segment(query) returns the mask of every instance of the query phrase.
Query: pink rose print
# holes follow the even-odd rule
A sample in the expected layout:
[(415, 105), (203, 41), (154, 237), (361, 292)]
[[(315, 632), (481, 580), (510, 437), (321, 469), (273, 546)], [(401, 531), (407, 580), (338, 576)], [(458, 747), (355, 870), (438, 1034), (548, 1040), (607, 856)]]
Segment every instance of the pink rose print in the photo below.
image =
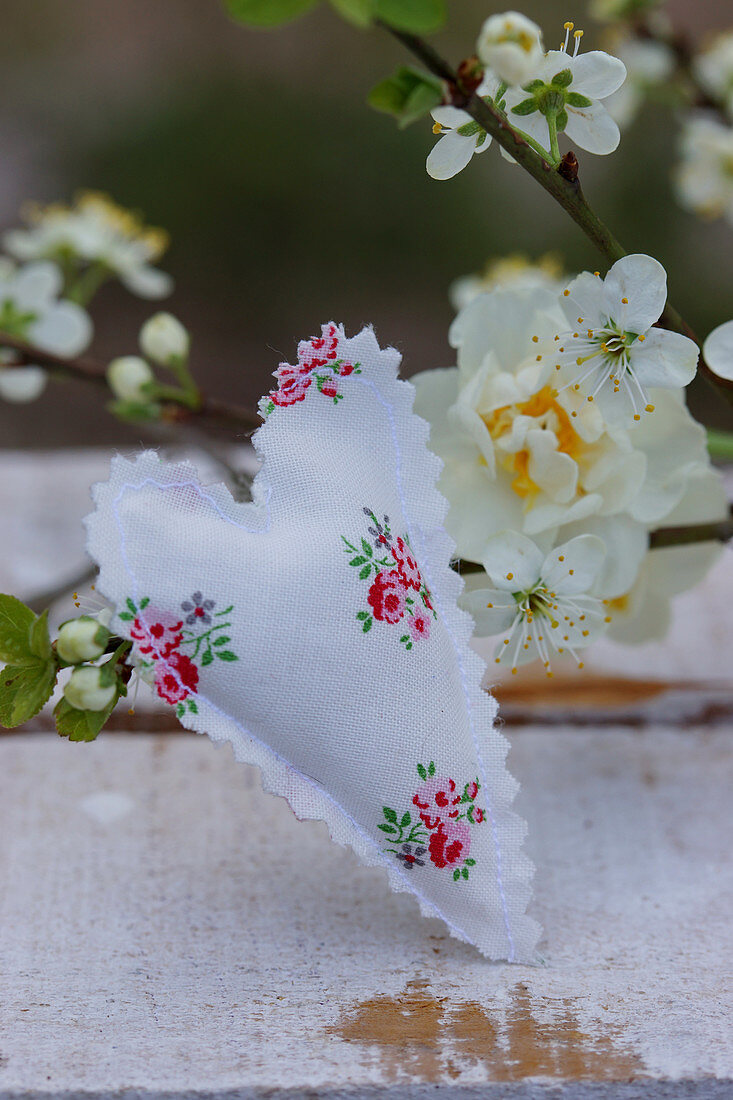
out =
[(436, 775), (435, 763), (431, 761), (429, 765), (417, 764), (417, 771), (421, 782), (412, 798), (412, 805), (417, 808), (417, 814), (408, 809), (401, 814), (390, 806), (382, 807), (383, 821), (376, 826), (386, 835), (384, 851), (390, 853), (406, 868), (430, 866), (423, 857), (427, 855), (431, 865), (439, 870), (449, 869), (453, 882), (469, 878), (471, 867), (475, 866), (476, 860), (470, 856), (472, 827), (479, 825), (484, 821), (484, 811), (475, 806), (475, 799), (481, 789), (478, 780), (465, 782), (462, 793), (453, 778)]
[(192, 693), (196, 693), (199, 676), (198, 668), (187, 655), (177, 652), (173, 652), (164, 660), (157, 665), (155, 675), (155, 685), (160, 697), (172, 704), (180, 704)]
[(431, 834), (429, 842), (429, 852), (431, 861), (440, 869), (449, 866), (463, 865), (470, 852), (470, 829), (467, 825), (452, 823), (448, 824), (442, 824)]
[(398, 569), (378, 573), (369, 590), (367, 601), (372, 608), (375, 619), (393, 624), (399, 621), (404, 615), (406, 604), (405, 590)]
[(260, 402), (260, 408), (265, 417), (277, 407), (286, 407), (304, 400), (311, 383), (315, 380), (317, 392), (337, 405), (343, 398), (336, 379), (361, 374), (360, 364), (345, 361), (340, 355), (340, 345), (345, 339), (343, 328), (332, 322), (322, 326), (321, 336), (302, 341), (298, 345), (296, 366), (281, 362), (275, 374), (278, 385)]
[(181, 632), (183, 625), (181, 618), (169, 612), (160, 610), (142, 601), (141, 608), (135, 615), (130, 630), (130, 634), (140, 654), (155, 660), (164, 659), (180, 645), (183, 636)]
[(375, 621), (393, 625), (404, 619), (402, 628), (405, 632), (398, 639), (407, 652), (417, 643), (430, 638), (431, 620), (437, 617), (432, 605), (429, 592), (423, 581), (416, 558), (411, 550), (407, 536), (393, 536), (387, 514), (380, 520), (371, 509), (364, 507), (363, 512), (371, 520), (366, 529), (366, 534), (353, 542), (341, 535), (345, 550), (350, 556), (349, 565), (359, 570), (359, 579), (370, 581), (366, 599), (370, 610), (361, 609), (355, 614), (365, 633), (369, 632)]
[(417, 562), (408, 545), (402, 537), (398, 537), (391, 545), (391, 553), (396, 563), (404, 585), (419, 592), (423, 584)]
[(460, 812), (458, 807), (461, 800), (461, 794), (456, 792), (456, 785), (453, 779), (445, 777), (430, 777), (418, 788), (413, 797), (413, 803), (418, 809), (420, 817), (429, 829), (437, 828), (441, 824), (449, 821), (458, 817)]

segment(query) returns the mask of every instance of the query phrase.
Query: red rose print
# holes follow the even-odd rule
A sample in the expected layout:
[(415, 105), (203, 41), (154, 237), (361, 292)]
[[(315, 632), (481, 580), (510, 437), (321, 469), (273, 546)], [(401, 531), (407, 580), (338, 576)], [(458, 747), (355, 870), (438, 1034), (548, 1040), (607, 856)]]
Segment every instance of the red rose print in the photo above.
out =
[(373, 609), (374, 618), (378, 620), (393, 624), (399, 621), (405, 613), (406, 601), (405, 589), (398, 570), (381, 571), (375, 578), (369, 590), (367, 601)]
[(349, 363), (342, 363), (339, 369), (339, 374), (343, 377), (349, 376), (354, 372), (354, 368), (353, 364)]
[(336, 379), (332, 376), (329, 376), (321, 383), (321, 393), (327, 397), (336, 398), (339, 392)]
[(418, 608), (408, 622), (408, 626), (412, 640), (427, 639), (430, 635), (430, 617)]
[(461, 795), (456, 790), (455, 781), (450, 778), (433, 776), (419, 786), (413, 798), (413, 804), (418, 808), (420, 817), (429, 829), (433, 829), (458, 817)]
[(470, 827), (459, 823), (451, 823), (441, 826), (431, 834), (429, 841), (429, 852), (431, 861), (439, 868), (459, 865), (463, 863), (470, 853)]
[(485, 818), (485, 815), (483, 809), (477, 807), (472, 810), (472, 818), (475, 824), (479, 824), (483, 822)]
[(478, 783), (474, 781), (467, 784), (466, 788), (466, 792), (467, 798), (471, 800), (475, 799), (478, 793), (479, 789)]
[(307, 390), (311, 383), (310, 377), (301, 375), (298, 370), (286, 364), (281, 364), (276, 374), (278, 385), (278, 390), (271, 393), (271, 398), (274, 404), (283, 407), (292, 405), (304, 399)]
[(160, 697), (172, 704), (181, 703), (191, 692), (195, 694), (199, 679), (198, 668), (188, 656), (179, 652), (173, 652), (165, 661), (161, 661), (156, 668), (155, 677), (155, 686)]
[(399, 572), (406, 587), (412, 588), (416, 591), (420, 591), (422, 581), (417, 562), (412, 553), (409, 546), (400, 536), (391, 545), (391, 553), (397, 564)]

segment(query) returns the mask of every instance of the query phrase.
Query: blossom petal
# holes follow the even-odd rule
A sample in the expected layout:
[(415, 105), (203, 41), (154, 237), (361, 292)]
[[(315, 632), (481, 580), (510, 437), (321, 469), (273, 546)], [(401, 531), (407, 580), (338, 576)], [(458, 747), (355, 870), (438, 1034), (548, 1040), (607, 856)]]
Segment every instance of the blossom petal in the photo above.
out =
[(39, 397), (45, 388), (47, 380), (47, 372), (36, 365), (19, 368), (0, 369), (0, 398), (11, 403), (24, 403), (32, 401)]
[(568, 120), (564, 131), (571, 140), (581, 148), (597, 155), (608, 155), (617, 148), (620, 140), (620, 132), (617, 124), (602, 104), (593, 102), (588, 108), (567, 108)]
[(667, 294), (667, 282), (666, 271), (658, 261), (647, 255), (633, 254), (622, 258), (611, 267), (604, 281), (605, 300), (609, 316), (626, 331), (643, 334), (657, 321), (665, 305)]
[(602, 598), (613, 599), (628, 593), (635, 583), (648, 549), (648, 533), (645, 526), (626, 515), (618, 515), (589, 517), (581, 523), (570, 525), (567, 529), (568, 535), (585, 534), (594, 535), (601, 539), (606, 549), (606, 553), (592, 589), (593, 594)]
[(571, 326), (574, 330), (577, 325), (582, 324), (585, 329), (601, 328), (608, 320), (604, 305), (605, 300), (603, 279), (588, 272), (581, 272), (568, 287), (569, 294), (561, 296), (560, 303)]
[(72, 302), (62, 301), (47, 309), (43, 313), (30, 329), (30, 335), (32, 342), (42, 349), (60, 355), (75, 356), (84, 351), (91, 341), (92, 333), (92, 323), (88, 314), (79, 306)]
[(623, 83), (626, 77), (626, 67), (620, 59), (605, 52), (596, 50), (581, 54), (570, 60), (570, 66), (573, 76), (573, 81), (570, 90), (594, 99), (602, 99), (616, 91)]
[(569, 595), (589, 592), (596, 580), (606, 553), (606, 547), (602, 540), (595, 535), (585, 534), (576, 537), (550, 551), (543, 564), (541, 572), (543, 581), (550, 590), (562, 595)]
[(481, 557), (481, 561), (494, 586), (506, 592), (515, 592), (528, 590), (536, 584), (539, 578), (544, 556), (542, 552), (532, 540), (519, 532), (507, 530), (496, 535), (488, 540)]
[(132, 267), (128, 270), (119, 270), (120, 281), (133, 293), (142, 298), (150, 300), (156, 300), (167, 296), (172, 292), (174, 284), (172, 277), (159, 269), (145, 265)]
[(426, 165), (427, 172), (433, 179), (444, 180), (452, 178), (467, 166), (476, 150), (476, 143), (474, 138), (462, 135), (454, 130), (442, 135), (431, 151), (427, 158)]
[[(479, 637), (490, 636), (510, 629), (517, 614), (517, 604), (512, 593), (489, 587), (483, 587), (465, 591), (459, 599), (460, 606), (471, 614), (475, 623), (474, 636)], [(488, 582), (488, 578), (481, 573), (481, 578), (485, 586)]]
[(706, 363), (715, 374), (724, 379), (733, 381), (733, 319), (715, 328), (708, 336), (703, 346), (703, 353)]
[(12, 297), (19, 308), (32, 310), (42, 308), (59, 294), (63, 283), (63, 278), (58, 266), (49, 261), (39, 261), (20, 268), (15, 276)]
[(695, 376), (700, 351), (694, 341), (678, 333), (657, 328), (653, 328), (647, 332), (644, 342), (635, 341), (630, 350), (630, 360), (632, 368), (643, 386), (648, 387), (674, 388), (687, 386)]
[(471, 117), (466, 111), (449, 105), (437, 107), (431, 111), (432, 118), (441, 125), (449, 129), (455, 129), (472, 121)]

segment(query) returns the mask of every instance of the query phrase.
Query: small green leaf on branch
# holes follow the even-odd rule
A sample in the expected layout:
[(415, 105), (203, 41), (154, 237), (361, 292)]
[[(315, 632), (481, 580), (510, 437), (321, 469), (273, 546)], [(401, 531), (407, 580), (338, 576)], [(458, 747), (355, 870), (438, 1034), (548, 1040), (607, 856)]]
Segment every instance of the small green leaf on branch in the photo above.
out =
[(391, 76), (377, 84), (369, 93), (368, 102), (374, 108), (395, 117), (400, 127), (403, 128), (426, 115), (443, 101), (442, 85), (437, 78), (413, 68), (402, 66)]

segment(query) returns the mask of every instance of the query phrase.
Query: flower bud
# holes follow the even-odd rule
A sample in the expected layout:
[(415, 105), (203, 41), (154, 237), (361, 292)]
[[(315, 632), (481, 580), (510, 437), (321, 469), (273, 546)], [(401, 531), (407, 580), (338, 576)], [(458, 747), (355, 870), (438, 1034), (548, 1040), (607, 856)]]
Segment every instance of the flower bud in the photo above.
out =
[(114, 359), (109, 365), (106, 374), (108, 383), (115, 396), (122, 400), (145, 404), (149, 402), (150, 398), (144, 391), (143, 387), (154, 380), (154, 375), (149, 365), (141, 358), (137, 356), (125, 356)]
[(64, 623), (60, 629), (56, 644), (56, 650), (61, 659), (70, 664), (76, 664), (86, 661), (95, 660), (103, 654), (109, 641), (110, 633), (97, 619), (90, 616), (83, 616)]
[(45, 388), (47, 380), (46, 371), (36, 365), (16, 368), (0, 368), (0, 398), (12, 403), (25, 403), (30, 402), (38, 398)]
[(176, 360), (181, 361), (187, 358), (191, 339), (186, 329), (171, 313), (159, 312), (149, 319), (143, 326), (140, 333), (140, 345), (143, 352), (149, 359), (162, 365), (167, 365)]
[(109, 673), (103, 668), (87, 665), (74, 670), (64, 689), (64, 695), (69, 705), (79, 710), (102, 711), (113, 701), (116, 693), (116, 684), (110, 681)]
[(533, 68), (543, 56), (541, 29), (535, 23), (519, 12), (509, 12), (492, 15), (483, 24), (477, 43), (477, 52), (480, 58), (500, 80), (510, 85), (521, 84), (530, 77)]

